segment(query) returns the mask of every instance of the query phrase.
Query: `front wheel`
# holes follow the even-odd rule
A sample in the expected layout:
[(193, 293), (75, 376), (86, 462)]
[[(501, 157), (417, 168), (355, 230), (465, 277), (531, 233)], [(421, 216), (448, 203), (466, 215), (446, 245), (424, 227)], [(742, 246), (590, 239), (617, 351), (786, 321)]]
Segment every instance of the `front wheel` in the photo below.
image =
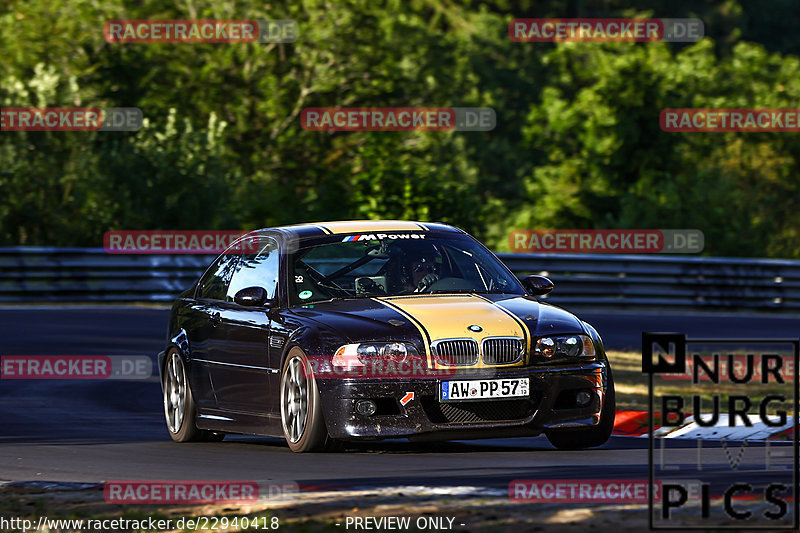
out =
[(197, 409), (188, 382), (184, 364), (178, 352), (174, 350), (168, 354), (163, 373), (162, 384), (164, 409), (167, 427), (172, 439), (177, 442), (201, 441), (218, 442), (224, 440), (225, 434), (198, 429), (195, 424)]
[(306, 356), (300, 348), (295, 347), (290, 350), (283, 365), (281, 381), (281, 415), (283, 431), (287, 443), (293, 452), (300, 453), (335, 448), (335, 441), (328, 436), (322, 413), (320, 397), (310, 364)]
[(607, 385), (599, 424), (586, 429), (553, 431), (545, 434), (552, 445), (561, 450), (574, 450), (601, 446), (609, 439), (613, 429), (616, 409), (614, 383), (610, 367), (607, 367)]

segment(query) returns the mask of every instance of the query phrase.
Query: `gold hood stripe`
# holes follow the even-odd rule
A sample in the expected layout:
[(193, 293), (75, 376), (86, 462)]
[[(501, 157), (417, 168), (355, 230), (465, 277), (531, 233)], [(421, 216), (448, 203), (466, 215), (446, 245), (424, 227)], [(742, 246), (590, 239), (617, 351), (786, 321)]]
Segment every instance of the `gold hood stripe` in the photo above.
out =
[(526, 345), (526, 353), (530, 355), (532, 347), (532, 336), (530, 330), (526, 324), (515, 314), (498, 303), (491, 300), (480, 294), (475, 294), (475, 296), (488, 302), (509, 315), (514, 320), (520, 325), (525, 334), (524, 336)]
[(426, 355), (429, 363), (431, 362), (431, 356), (430, 347), (431, 339), (429, 333), (419, 321), (407, 312), (390, 302), (380, 298), (372, 298), (372, 300), (382, 304), (396, 311), (407, 319), (417, 328), (421, 335), (425, 344), (424, 349)]
[[(467, 338), (475, 339), (480, 345), (481, 340), (488, 337), (519, 337), (525, 339), (526, 347), (530, 348), (530, 335), (526, 326), (509, 311), (500, 307), (490, 300), (471, 294), (463, 295), (415, 295), (392, 297), (382, 297), (373, 299), (398, 311), (414, 323), (420, 330), (427, 343), (440, 339)], [(482, 332), (472, 332), (467, 328), (472, 324), (481, 326)], [(429, 358), (429, 364), (433, 364), (428, 346), (425, 347)], [(525, 360), (513, 365), (500, 365), (505, 366), (523, 365)], [(486, 367), (481, 360), (476, 367)], [(488, 365), (494, 368), (499, 365)]]

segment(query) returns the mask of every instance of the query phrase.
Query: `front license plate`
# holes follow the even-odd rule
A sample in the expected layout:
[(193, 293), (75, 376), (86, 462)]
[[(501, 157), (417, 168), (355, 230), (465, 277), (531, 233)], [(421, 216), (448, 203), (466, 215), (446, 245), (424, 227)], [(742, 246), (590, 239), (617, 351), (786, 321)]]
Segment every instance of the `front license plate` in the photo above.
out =
[(529, 398), (529, 378), (515, 378), (513, 379), (499, 379), (456, 381), (442, 381), (440, 389), (440, 402), (511, 398)]

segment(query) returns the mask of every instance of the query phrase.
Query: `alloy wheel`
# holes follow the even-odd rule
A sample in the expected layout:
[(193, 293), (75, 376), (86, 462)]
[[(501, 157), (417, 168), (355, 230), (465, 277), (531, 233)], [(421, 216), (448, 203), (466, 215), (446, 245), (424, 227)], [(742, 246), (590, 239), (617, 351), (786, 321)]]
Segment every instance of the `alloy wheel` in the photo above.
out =
[(282, 382), (282, 400), (281, 404), (283, 425), (285, 434), (292, 443), (296, 443), (302, 438), (306, 428), (308, 415), (308, 398), (309, 384), (305, 372), (303, 358), (299, 355), (293, 355), (289, 361)]
[(164, 406), (167, 424), (169, 429), (172, 433), (178, 433), (183, 423), (186, 409), (186, 382), (183, 364), (177, 352), (173, 352), (166, 366), (164, 393)]

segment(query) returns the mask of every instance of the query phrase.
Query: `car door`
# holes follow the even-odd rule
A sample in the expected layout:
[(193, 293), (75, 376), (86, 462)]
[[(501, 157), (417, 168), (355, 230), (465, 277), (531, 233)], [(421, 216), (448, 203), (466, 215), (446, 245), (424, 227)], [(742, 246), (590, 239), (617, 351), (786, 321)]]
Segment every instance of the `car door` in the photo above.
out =
[(269, 237), (259, 236), (257, 251), (240, 254), (227, 290), (225, 300), (220, 306), (220, 322), (218, 329), (225, 339), (224, 343), (214, 343), (211, 356), (216, 363), (212, 369), (212, 379), (218, 404), (222, 409), (261, 416), (267, 416), (270, 393), (269, 378), (269, 343), (270, 329), (269, 306), (249, 307), (239, 305), (234, 300), (236, 293), (245, 288), (258, 286), (266, 289), (268, 302), (275, 300), (277, 289), (279, 266), (279, 247), (277, 241)]
[(190, 369), (193, 397), (199, 408), (211, 408), (217, 406), (210, 370), (213, 364), (210, 358), (215, 346), (222, 340), (218, 329), (221, 312), (220, 305), (224, 303), (228, 288), (236, 263), (240, 258), (236, 255), (222, 255), (212, 264), (201, 279), (196, 290), (195, 299), (183, 310), (184, 316), (181, 320), (188, 337), (192, 361)]

